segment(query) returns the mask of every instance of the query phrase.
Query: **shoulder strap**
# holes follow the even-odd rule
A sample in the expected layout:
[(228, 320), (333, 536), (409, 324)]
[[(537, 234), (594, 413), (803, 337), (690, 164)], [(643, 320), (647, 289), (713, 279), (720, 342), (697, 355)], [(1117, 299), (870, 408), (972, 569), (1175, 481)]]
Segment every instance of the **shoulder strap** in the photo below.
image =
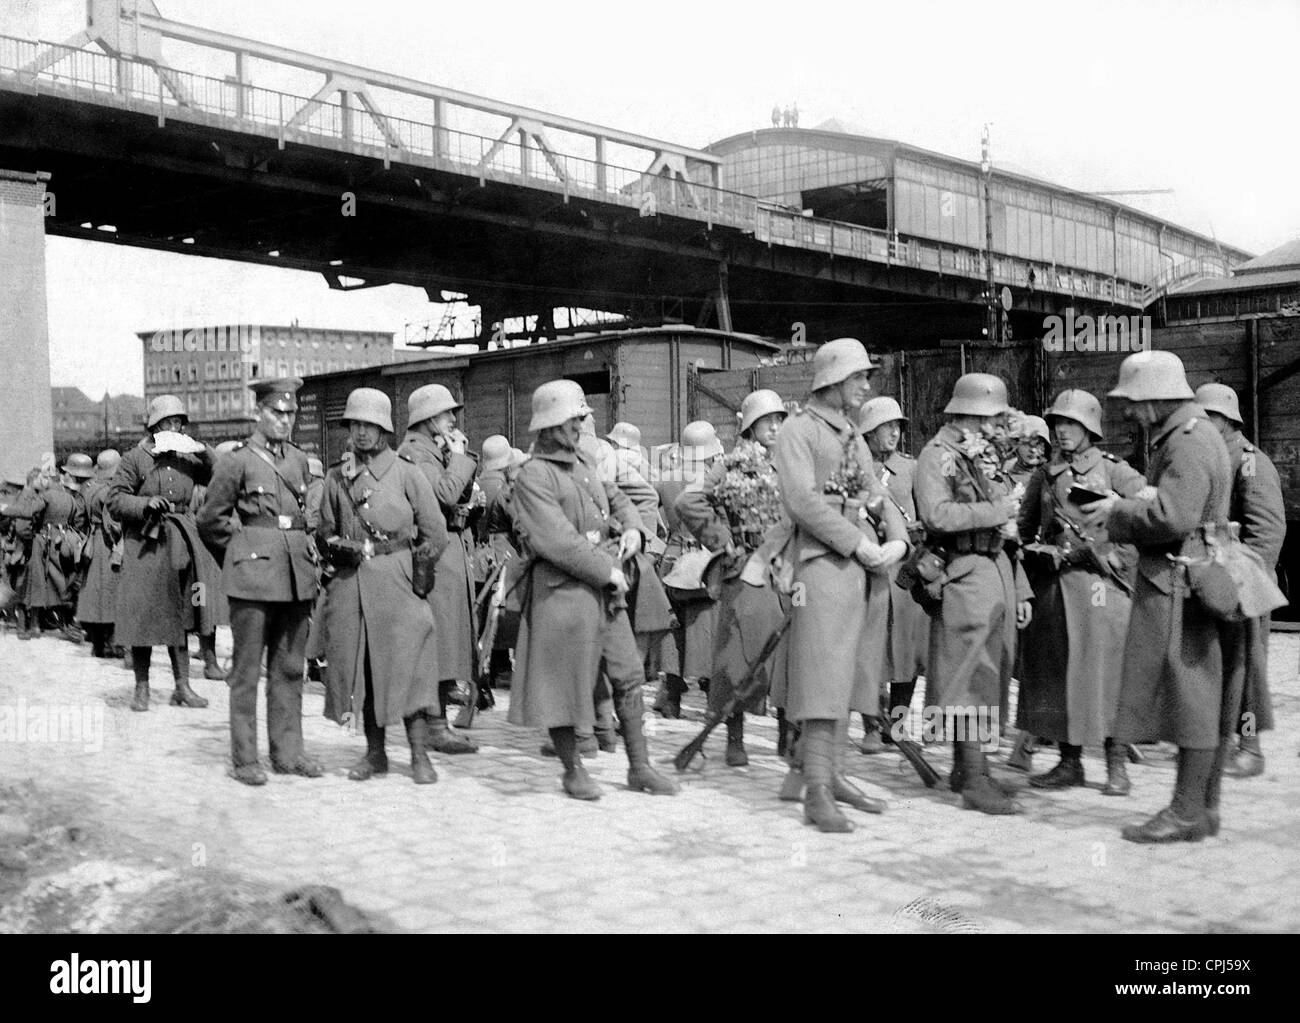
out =
[(304, 496), (291, 481), (287, 478), (276, 464), (269, 453), (256, 444), (248, 443), (247, 447), (258, 457), (265, 462), (285, 485), (301, 511), (304, 507)]

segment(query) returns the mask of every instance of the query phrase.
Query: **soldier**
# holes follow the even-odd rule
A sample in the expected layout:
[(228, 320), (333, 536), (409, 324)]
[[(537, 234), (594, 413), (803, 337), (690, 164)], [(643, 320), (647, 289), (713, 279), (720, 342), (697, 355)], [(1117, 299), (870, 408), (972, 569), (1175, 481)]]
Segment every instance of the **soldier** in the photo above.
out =
[(304, 508), (308, 531), (314, 534), (319, 522), (319, 511), (324, 489), (325, 472), (322, 460), (314, 456), (308, 456), (308, 467), (310, 478)]
[(592, 413), (580, 389), (570, 381), (550, 381), (533, 394), (530, 432), (536, 435), (531, 457), (520, 470), (515, 489), (516, 524), (529, 558), (523, 583), (522, 612), (509, 720), (512, 724), (546, 728), (564, 768), (563, 785), (567, 794), (576, 799), (599, 799), (600, 791), (577, 758), (576, 730), (592, 731), (595, 722), (594, 687), (602, 671), (610, 682), (629, 763), (628, 788), (655, 794), (676, 794), (678, 786), (651, 768), (643, 725), (642, 687), (644, 671), (627, 612), (628, 581), (620, 565), (642, 548), (641, 524), (630, 501), (615, 486), (598, 479), (595, 468), (579, 450), (583, 418)]
[[(500, 470), (501, 482), (499, 486), (490, 478), (484, 488), (486, 503), (478, 525), (480, 544), (491, 550), (494, 564), (502, 565), (506, 574), (504, 585), (508, 588), (516, 576), (520, 547), (516, 533), (513, 494), (518, 471), (529, 457), (518, 448), (508, 447), (505, 466)], [(518, 612), (502, 607), (495, 612), (498, 618), (489, 665), (490, 683), (493, 687), (509, 688), (513, 671), (511, 653), (516, 642), (519, 617)], [(487, 460), (487, 445), (485, 441), (483, 461)], [(494, 614), (489, 603), (486, 616)], [(489, 624), (486, 619), (483, 624), (486, 629)]]
[(927, 546), (945, 561), (940, 602), (932, 620), (927, 675), (927, 705), (942, 716), (944, 733), (954, 741), (954, 766), (949, 786), (962, 795), (964, 806), (992, 814), (1017, 814), (1021, 807), (992, 779), (981, 741), (995, 741), (1015, 659), (1016, 631), (1030, 623), (1032, 593), (1022, 570), (1006, 556), (1005, 543), (1012, 535), (1019, 506), (991, 440), (998, 417), (1008, 411), (1006, 387), (999, 377), (975, 372), (958, 378), (944, 412), (948, 420), (918, 457), (914, 489), (918, 516), (927, 530)]
[[(1286, 535), (1285, 509), (1279, 475), (1270, 457), (1244, 437), (1237, 393), (1222, 383), (1207, 383), (1196, 389), (1196, 399), (1221, 434), (1229, 452), (1233, 482), (1230, 519), (1240, 524), (1241, 541), (1258, 553), (1269, 571), (1275, 571)], [(1245, 622), (1245, 678), (1243, 699), (1236, 727), (1241, 742), (1223, 771), (1233, 777), (1254, 777), (1264, 772), (1264, 761), (1259, 732), (1273, 727), (1272, 705), (1268, 685), (1268, 644), (1271, 615)]]
[[(804, 409), (787, 419), (777, 437), (773, 453), (784, 506), (793, 523), (794, 613), (788, 640), (786, 714), (801, 729), (800, 750), (803, 772), (793, 768), (783, 795), (796, 798), (805, 777), (804, 819), (826, 832), (850, 832), (854, 827), (835, 805), (838, 800), (870, 813), (884, 812), (885, 802), (868, 797), (848, 781), (842, 766), (849, 712), (878, 713), (887, 638), (867, 632), (869, 606), (887, 600), (888, 570), (908, 552), (906, 524), (877, 478), (871, 452), (856, 430), (857, 417), (870, 392), (869, 375), (876, 368), (859, 340), (841, 337), (820, 346), (815, 354), (812, 394)], [(867, 504), (879, 504), (883, 544), (866, 516)]]
[(1070, 494), (1075, 486), (1095, 493), (1137, 497), (1146, 480), (1123, 460), (1094, 446), (1102, 440), (1100, 403), (1087, 391), (1068, 389), (1059, 393), (1046, 415), (1057, 440), (1051, 462), (1033, 473), (1020, 508), (1018, 527), (1022, 542), (1035, 544), (1034, 554), (1042, 569), (1034, 573), (1035, 615), (1024, 633), (1020, 653), (1018, 722), (1023, 734), (1056, 741), (1061, 761), (1048, 772), (1030, 777), (1033, 787), (1051, 789), (1085, 784), (1082, 747), (1104, 744), (1108, 770), (1103, 795), (1128, 796), (1127, 749), (1113, 739), (1124, 643), (1129, 620), (1137, 554), (1131, 545), (1110, 542), (1102, 530), (1083, 531), (1080, 504)]
[(193, 441), (181, 450), (189, 418), (179, 397), (164, 394), (151, 401), (146, 416), (147, 435), (123, 456), (110, 486), (107, 504), (112, 516), (123, 525), (124, 551), (118, 593), (115, 627), (117, 642), (130, 652), (136, 687), (130, 709), (143, 712), (149, 710), (149, 677), (152, 646), (167, 646), (175, 679), (172, 706), (206, 708), (208, 702), (190, 688), (187, 631), (200, 631), (208, 593), (216, 593), (217, 579), (206, 572), (213, 560), (194, 556), (202, 546), (191, 507), (194, 487), (208, 483), (217, 456), (211, 448)]
[(61, 468), (58, 481), (31, 495), (25, 503), (32, 522), (34, 533), (24, 602), (31, 613), (41, 617), (75, 643), (80, 643), (81, 635), (75, 621), (81, 547), (89, 531), (89, 515), (82, 487), (95, 474), (89, 455), (73, 453)]
[[(468, 520), (471, 495), (479, 463), (467, 450), (465, 438), (456, 427), (457, 411), (463, 407), (445, 386), (433, 383), (416, 389), (409, 395), (407, 433), (397, 453), (419, 467), (431, 484), (443, 515), (450, 542), (441, 548), (432, 591), (427, 595), (435, 622), (440, 715), (432, 717), (431, 749), (446, 754), (476, 754), (477, 746), (448, 728), (445, 711), (456, 690), (458, 679), (472, 684), (477, 676), (475, 663), (476, 645), (472, 567), (473, 539)], [(473, 691), (468, 699), (478, 699), (479, 694)]]
[(268, 777), (259, 764), (257, 734), (257, 687), (264, 650), (267, 664), (266, 711), (269, 750), (273, 772), (315, 778), (323, 774), (322, 766), (304, 753), (301, 726), (302, 673), (310, 610), (317, 591), (317, 559), (306, 530), (305, 501), (310, 477), (305, 453), (290, 442), (297, 410), (296, 393), (303, 383), (299, 378), (265, 379), (250, 384), (257, 401), (258, 425), (248, 440), (220, 458), (197, 520), (205, 542), (223, 558), (222, 586), (228, 601), (233, 644), (232, 668), (228, 676), (232, 762), (231, 777), (251, 787), (265, 784)]
[(368, 752), (349, 771), (348, 777), (359, 782), (387, 773), (386, 728), (402, 721), (410, 748), (413, 780), (417, 784), (434, 784), (438, 776), (427, 754), (429, 721), (438, 719), (438, 676), (434, 615), (427, 601), (412, 588), (423, 578), (415, 560), (432, 563), (450, 540), (429, 480), (413, 462), (392, 452), (391, 400), (381, 391), (361, 387), (350, 393), (342, 418), (348, 428), (353, 450), (327, 474), (316, 544), (336, 568), (325, 613), (331, 688), (342, 698), (331, 702), (340, 711), (362, 721)]
[[(888, 642), (885, 678), (889, 683), (885, 728), (875, 715), (863, 715), (864, 735), (861, 751), (865, 754), (880, 753), (894, 743), (893, 730), (904, 722), (911, 704), (919, 676), (924, 673), (929, 639), (929, 617), (908, 591), (896, 585), (883, 588), (888, 595)], [(909, 542), (916, 545), (924, 538), (925, 528), (917, 519), (913, 490), (916, 468), (915, 460), (899, 448), (902, 424), (908, 421), (894, 397), (882, 396), (870, 400), (862, 406), (859, 429), (866, 440), (878, 475), (891, 501), (903, 516), (907, 526)], [(897, 578), (898, 569), (897, 565), (890, 570), (891, 582)]]
[(119, 546), (122, 536), (121, 526), (115, 521), (106, 506), (110, 482), (121, 460), (121, 454), (112, 448), (100, 452), (96, 460), (96, 476), (86, 487), (84, 492), (89, 518), (89, 533), (83, 557), (84, 571), (79, 593), (76, 617), (92, 642), (92, 656), (100, 658), (114, 657), (113, 631), (122, 552)]
[(1018, 435), (1015, 439), (1016, 454), (1004, 463), (1003, 470), (1014, 484), (1027, 485), (1031, 476), (1046, 460), (1051, 444), (1051, 438), (1048, 425), (1044, 418), (1032, 415), (1022, 417), (1020, 422)]
[(647, 552), (653, 556), (661, 555), (665, 548), (664, 541), (657, 535), (660, 521), (660, 500), (658, 491), (648, 479), (648, 469), (642, 452), (641, 431), (634, 424), (619, 421), (610, 431), (600, 448), (602, 475), (613, 480), (634, 504), (641, 518), (648, 543)]
[[(675, 513), (706, 549), (727, 552), (723, 562), (708, 702), (710, 711), (721, 711), (732, 695), (733, 684), (741, 679), (772, 632), (780, 626), (784, 613), (779, 596), (763, 571), (756, 581), (742, 579), (742, 574), (770, 531), (784, 519), (779, 483), (770, 453), (788, 412), (778, 393), (770, 390), (756, 390), (742, 401), (739, 424), (740, 438), (732, 452), (712, 465), (701, 481), (689, 486), (676, 501)], [(726, 765), (738, 768), (750, 763), (744, 744), (744, 713), (763, 714), (769, 685), (762, 685), (727, 718)], [(770, 665), (760, 668), (764, 679), (770, 678)]]
[[(717, 607), (711, 600), (682, 597), (666, 586), (677, 626), (664, 636), (659, 648), (665, 680), (653, 708), (666, 718), (680, 718), (680, 702), (693, 678), (707, 693), (712, 662)], [(661, 579), (666, 579), (683, 554), (702, 548), (676, 513), (676, 500), (686, 488), (702, 479), (712, 463), (723, 455), (724, 450), (711, 423), (696, 420), (685, 427), (677, 451), (680, 459), (673, 470), (655, 484), (660, 497), (668, 532), (660, 573)]]
[(2, 560), (3, 580), (13, 593), (11, 599), (18, 628), (18, 640), (32, 639), (27, 608), (24, 602), (27, 570), (33, 536), (31, 519), (28, 513), (31, 495), (28, 477), (21, 473), (12, 473), (4, 478), (0, 491), (0, 556)]
[(1083, 507), (1087, 530), (1105, 526), (1112, 541), (1138, 546), (1138, 574), (1124, 656), (1115, 738), (1121, 742), (1173, 741), (1179, 746), (1177, 778), (1172, 803), (1143, 824), (1125, 826), (1121, 836), (1136, 843), (1198, 841), (1219, 831), (1219, 791), (1223, 763), (1231, 744), (1241, 699), (1240, 674), (1232, 663), (1232, 652), (1240, 650), (1243, 627), (1215, 618), (1186, 587), (1183, 567), (1168, 556), (1204, 557), (1203, 523), (1226, 529), (1232, 496), (1231, 462), (1224, 441), (1194, 399), (1180, 359), (1169, 351), (1143, 351), (1126, 357), (1120, 367), (1118, 385), (1109, 395), (1126, 400), (1125, 418), (1150, 430), (1152, 452), (1146, 476), (1158, 490), (1154, 499), (1108, 497)]

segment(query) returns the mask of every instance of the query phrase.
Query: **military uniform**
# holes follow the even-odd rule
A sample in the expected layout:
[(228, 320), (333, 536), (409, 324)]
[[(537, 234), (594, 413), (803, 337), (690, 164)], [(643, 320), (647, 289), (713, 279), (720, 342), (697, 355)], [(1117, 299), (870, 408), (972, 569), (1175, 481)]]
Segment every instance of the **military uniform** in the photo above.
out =
[(982, 464), (962, 451), (963, 432), (950, 424), (942, 427), (917, 458), (914, 489), (918, 519), (926, 527), (928, 543), (943, 550), (947, 560), (941, 606), (931, 624), (927, 680), (927, 705), (943, 709), (946, 726), (952, 726), (948, 714), (970, 706), (983, 708), (987, 727), (999, 725), (1016, 657), (1017, 604), (1033, 596), (1022, 569), (1006, 556), (1001, 528), (1008, 516), (999, 503), (1013, 488), (999, 475), (987, 475)]
[(94, 651), (96, 656), (107, 656), (108, 638), (115, 620), (120, 567), (122, 530), (107, 508), (110, 481), (98, 478), (87, 485), (84, 492), (89, 516), (89, 535), (86, 542), (85, 567), (79, 594), (76, 617), (95, 637)]
[[(884, 676), (893, 686), (910, 686), (926, 671), (930, 626), (929, 617), (908, 591), (892, 584), (888, 589), (889, 601), (887, 661)], [(891, 500), (903, 515), (911, 539), (915, 542), (923, 537), (924, 527), (917, 518), (914, 490), (917, 463), (911, 456), (897, 450), (886, 458), (876, 460), (877, 472)], [(906, 690), (906, 703), (900, 703), (891, 695), (891, 717), (898, 719), (898, 707), (906, 708), (911, 703), (911, 689)], [(893, 566), (889, 571), (891, 582), (896, 580), (900, 566)]]
[(12, 599), (19, 628), (18, 639), (30, 640), (28, 612), (24, 602), (27, 574), (33, 536), (32, 522), (28, 512), (32, 495), (30, 488), (15, 479), (10, 485), (11, 493), (0, 502), (0, 570), (4, 572), (3, 579), (13, 593)]
[(84, 494), (68, 488), (59, 482), (52, 482), (43, 490), (32, 495), (25, 504), (34, 530), (24, 602), (30, 610), (60, 611), (69, 615), (76, 603), (81, 549), (89, 530), (89, 514)]
[(399, 455), (419, 468), (431, 485), (440, 507), (449, 541), (442, 545), (436, 568), (434, 586), (427, 598), (436, 623), (437, 679), (445, 681), (473, 681), (476, 677), (475, 652), (474, 586), (472, 576), (472, 532), (467, 527), (467, 502), (477, 469), (477, 461), (469, 455), (450, 451), (423, 434), (408, 432), (398, 451)]
[(1035, 581), (1034, 615), (1021, 640), (1018, 676), (1021, 682), (1017, 726), (1033, 735), (1073, 746), (1100, 745), (1113, 734), (1124, 645), (1131, 607), (1131, 593), (1137, 554), (1132, 546), (1109, 542), (1104, 528), (1083, 529), (1077, 505), (1070, 503), (1068, 495), (1074, 485), (1096, 492), (1134, 497), (1147, 481), (1123, 460), (1093, 445), (1071, 456), (1059, 451), (1031, 477), (1019, 511), (1018, 528), (1023, 543), (1039, 542), (1055, 549), (1046, 555), (1051, 565)]
[[(292, 443), (272, 441), (258, 428), (248, 440), (220, 458), (198, 517), (199, 528), (207, 544), (223, 554), (222, 586), (229, 603), (234, 657), (229, 675), (232, 760), (238, 779), (242, 768), (256, 768), (258, 761), (256, 696), (263, 651), (267, 662), (267, 723), (270, 757), (276, 771), (314, 775), (321, 771), (304, 757), (301, 727), (302, 674), (310, 611), (318, 590), (316, 553), (306, 529), (305, 502), (310, 477), (306, 454)], [(284, 397), (277, 407), (296, 409), (294, 381), (276, 381), (275, 393)]]

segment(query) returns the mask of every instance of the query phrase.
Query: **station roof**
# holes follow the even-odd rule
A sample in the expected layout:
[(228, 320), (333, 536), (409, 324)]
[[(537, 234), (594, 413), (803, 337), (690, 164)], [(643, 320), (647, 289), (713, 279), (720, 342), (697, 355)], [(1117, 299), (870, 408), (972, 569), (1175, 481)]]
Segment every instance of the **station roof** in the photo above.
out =
[[(915, 157), (930, 162), (938, 162), (964, 169), (978, 175), (982, 172), (978, 163), (890, 139), (866, 135), (834, 118), (811, 128), (764, 128), (736, 134), (709, 144), (706, 149), (725, 154), (754, 146), (763, 141), (802, 144), (842, 150), (888, 150), (891, 156)], [(1132, 218), (1167, 227), (1184, 235), (1218, 246), (1235, 257), (1245, 260), (1251, 256), (1249, 252), (1232, 246), (1219, 244), (1217, 240), (1108, 197), (1074, 189), (1036, 177), (1012, 166), (994, 162), (994, 178), (1017, 181), (1108, 208), (1122, 211)]]
[(1238, 275), (1256, 274), (1284, 270), (1300, 270), (1300, 238), (1297, 238), (1252, 259), (1236, 267), (1234, 273)]

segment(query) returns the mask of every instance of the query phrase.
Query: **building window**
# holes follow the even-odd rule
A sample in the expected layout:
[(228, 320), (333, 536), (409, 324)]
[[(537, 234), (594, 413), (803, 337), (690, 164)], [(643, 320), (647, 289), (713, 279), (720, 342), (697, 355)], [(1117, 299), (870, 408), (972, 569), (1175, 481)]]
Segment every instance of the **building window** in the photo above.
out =
[(188, 367), (188, 378), (190, 382), (197, 382), (199, 378), (199, 368), (197, 363), (191, 363)]
[(179, 363), (172, 365), (172, 381), (176, 383), (182, 382), (182, 368)]
[(212, 360), (208, 360), (205, 364), (205, 379), (210, 380), (216, 379), (216, 363)]
[(306, 370), (306, 363), (302, 360), (296, 360), (294, 363), (294, 369), (293, 371), (295, 376), (300, 376), (304, 374)]
[(321, 368), (322, 364), (320, 360), (313, 360), (311, 363), (311, 374), (318, 374), (322, 372)]
[(228, 363), (225, 360), (221, 360), (217, 366), (218, 379), (227, 379), (229, 371)]
[(217, 404), (216, 395), (211, 392), (207, 392), (205, 396), (205, 409), (209, 412), (214, 412), (217, 408)]
[(289, 362), (282, 360), (278, 363), (279, 371), (279, 376), (282, 378), (289, 375)]

